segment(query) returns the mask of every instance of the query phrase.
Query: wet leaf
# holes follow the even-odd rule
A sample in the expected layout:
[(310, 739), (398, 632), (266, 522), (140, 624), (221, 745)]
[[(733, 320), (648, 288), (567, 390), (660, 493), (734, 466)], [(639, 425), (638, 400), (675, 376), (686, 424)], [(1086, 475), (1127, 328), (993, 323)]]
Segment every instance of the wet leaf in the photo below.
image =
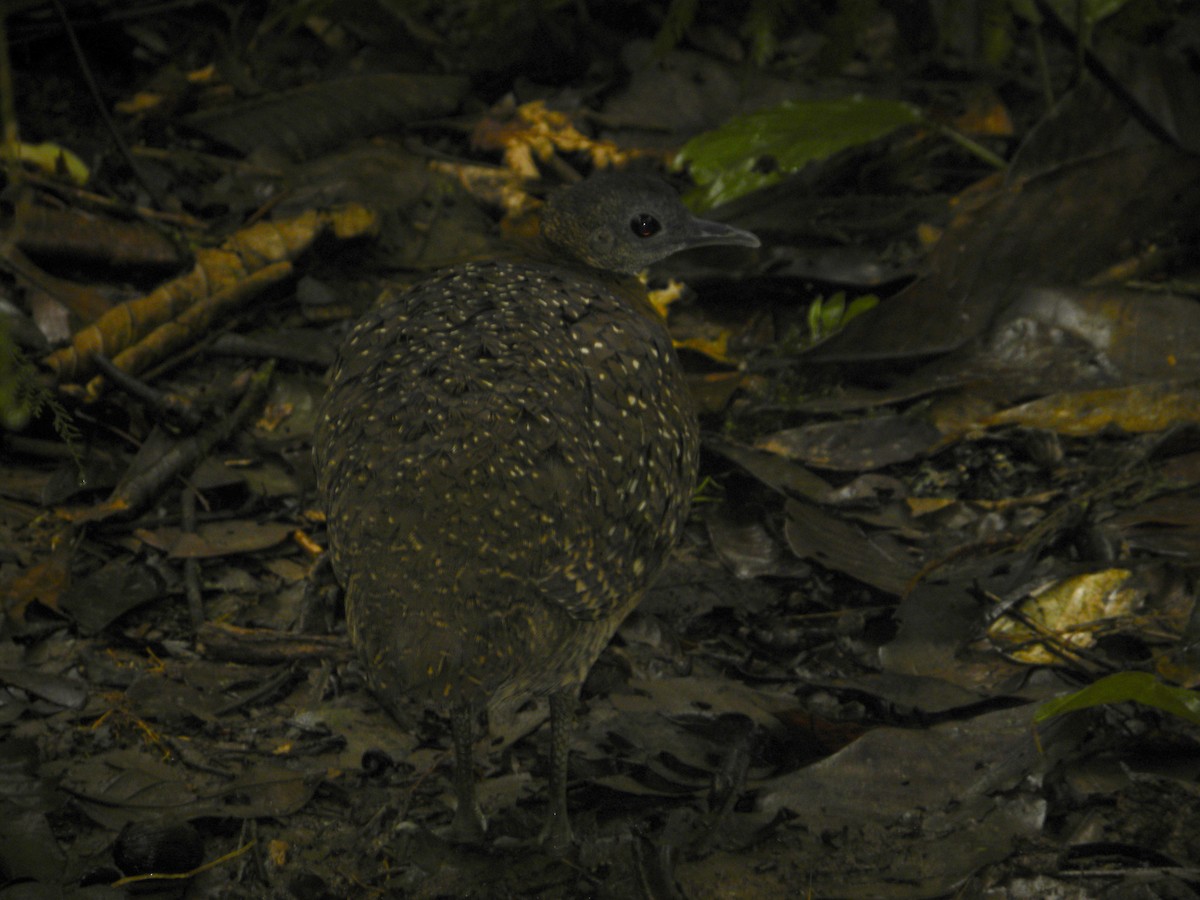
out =
[[(952, 721), (923, 730), (888, 728), (875, 728), (834, 755), (800, 771), (774, 779), (761, 791), (761, 815), (769, 816), (780, 809), (789, 809), (805, 827), (818, 830), (835, 829), (871, 821), (888, 822), (913, 810), (914, 793), (921, 795), (920, 805), (927, 813), (960, 804), (972, 796), (983, 796), (1006, 785), (1015, 786), (1037, 762), (1037, 750), (1028, 732), (1033, 707), (1023, 706), (962, 721)], [(847, 792), (845, 785), (855, 784), (855, 790)], [(870, 803), (862, 803), (864, 795), (872, 798)]]
[(20, 248), (32, 258), (39, 261), (68, 259), (77, 264), (88, 265), (100, 264), (127, 269), (143, 267), (150, 271), (158, 269), (174, 269), (186, 261), (179, 245), (169, 239), (161, 230), (141, 221), (126, 221), (109, 216), (100, 216), (73, 208), (61, 208), (22, 202), (16, 206), (14, 229)]
[(919, 568), (905, 547), (889, 535), (882, 532), (867, 533), (854, 524), (829, 514), (814, 505), (790, 499), (786, 505), (787, 520), (785, 526), (785, 534), (790, 547), (798, 557), (815, 561), (828, 568), (839, 571), (890, 594), (897, 595), (904, 594)]
[(704, 518), (713, 547), (721, 561), (739, 578), (751, 578), (767, 574), (782, 575), (784, 567), (781, 563), (781, 546), (757, 513), (757, 509), (751, 510), (749, 515), (727, 503), (722, 503), (712, 508)]
[(466, 79), (456, 75), (373, 73), (335, 79), (261, 97), (233, 106), (224, 106), (195, 113), (187, 119), (187, 125), (247, 154), (269, 147), (294, 159), (307, 159), (345, 143), (350, 135), (365, 137), (393, 129), (404, 122), (448, 114), (459, 104), (467, 88)]
[(23, 690), (35, 696), (65, 708), (80, 709), (85, 705), (88, 695), (88, 685), (80, 680), (27, 669), (0, 668), (0, 682)]
[[(54, 895), (48, 885), (60, 883), (66, 857), (50, 826), (44, 810), (27, 809), (5, 800), (0, 802), (0, 865), (9, 884), (18, 883), (24, 878), (44, 882), (46, 891), (25, 895), (31, 897), (45, 897)], [(10, 893), (8, 888), (0, 889), (0, 897)]]
[(862, 471), (909, 460), (933, 448), (942, 435), (935, 426), (923, 420), (899, 415), (883, 415), (860, 419), (820, 423), (780, 431), (759, 439), (755, 446), (819, 468), (840, 471)]
[(813, 161), (824, 159), (844, 149), (874, 141), (906, 125), (921, 121), (921, 115), (912, 105), (896, 101), (855, 96), (837, 100), (821, 101), (788, 101), (776, 107), (731, 119), (719, 128), (693, 138), (681, 150), (676, 164), (688, 166), (698, 188), (686, 197), (690, 205), (701, 212), (773, 183)]
[(140, 719), (159, 723), (160, 727), (179, 727), (190, 718), (204, 723), (215, 723), (217, 719), (217, 709), (228, 700), (199, 690), (192, 686), (165, 677), (159, 673), (147, 673), (138, 677), (128, 688), (124, 699), (131, 712)]
[(833, 488), (830, 484), (808, 469), (777, 454), (746, 446), (718, 436), (706, 436), (705, 447), (738, 465), (763, 484), (780, 493), (792, 494), (816, 502), (827, 500)]
[(1045, 703), (1035, 712), (1034, 721), (1041, 722), (1061, 714), (1100, 705), (1133, 701), (1158, 709), (1196, 724), (1200, 724), (1200, 692), (1166, 684), (1150, 673), (1142, 672), (1123, 672), (1107, 676), (1076, 692)]
[(95, 634), (129, 611), (160, 598), (165, 594), (164, 586), (158, 575), (145, 565), (126, 556), (111, 561), (67, 589), (62, 599), (63, 612), (70, 616), (86, 634)]
[[(962, 346), (986, 331), (1031, 288), (1082, 284), (1127, 255), (1130, 247), (1158, 240), (1167, 233), (1180, 242), (1195, 234), (1200, 198), (1200, 164), (1190, 155), (1157, 147), (1126, 149), (1072, 162), (1040, 174), (1003, 183), (998, 178), (976, 184), (956, 198), (957, 215), (929, 256), (926, 275), (853, 322), (810, 352), (813, 358), (827, 361), (897, 359), (945, 352)], [(1070, 315), (1046, 324), (1064, 329), (1072, 326)], [(1093, 328), (1082, 336), (1096, 342), (1103, 336)], [(1110, 190), (1095, 191), (1096, 184), (1110, 185)]]

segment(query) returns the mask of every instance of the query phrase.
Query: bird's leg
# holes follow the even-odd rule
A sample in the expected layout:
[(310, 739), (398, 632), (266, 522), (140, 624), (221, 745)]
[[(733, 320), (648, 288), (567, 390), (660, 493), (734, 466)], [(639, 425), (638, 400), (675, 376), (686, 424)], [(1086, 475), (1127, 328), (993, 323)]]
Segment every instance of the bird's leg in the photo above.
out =
[(549, 787), (549, 805), (547, 819), (539, 839), (549, 852), (559, 855), (565, 854), (573, 844), (573, 836), (568, 817), (566, 794), (568, 775), (568, 754), (577, 696), (577, 688), (556, 691), (550, 695), (551, 744)]
[(450, 718), (454, 753), (454, 786), (457, 802), (457, 807), (448, 834), (451, 840), (461, 843), (478, 843), (483, 839), (486, 829), (486, 820), (476, 800), (473, 748), (474, 715), (470, 706), (466, 703), (457, 705), (452, 709)]

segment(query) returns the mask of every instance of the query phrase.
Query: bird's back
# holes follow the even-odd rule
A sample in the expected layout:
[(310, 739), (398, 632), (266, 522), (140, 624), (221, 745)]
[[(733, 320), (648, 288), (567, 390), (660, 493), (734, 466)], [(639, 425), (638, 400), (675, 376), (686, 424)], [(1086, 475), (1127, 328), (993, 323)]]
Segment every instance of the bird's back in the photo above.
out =
[(460, 266), (393, 298), (357, 324), (343, 349), (319, 418), (315, 460), (327, 502), (332, 555), (347, 594), (347, 612), (353, 638), (366, 654), (378, 693), (472, 702), (577, 684), (661, 564), (685, 518), (695, 475), (698, 435), (685, 384), (664, 326), (643, 312), (628, 282), (587, 268), (498, 261)]

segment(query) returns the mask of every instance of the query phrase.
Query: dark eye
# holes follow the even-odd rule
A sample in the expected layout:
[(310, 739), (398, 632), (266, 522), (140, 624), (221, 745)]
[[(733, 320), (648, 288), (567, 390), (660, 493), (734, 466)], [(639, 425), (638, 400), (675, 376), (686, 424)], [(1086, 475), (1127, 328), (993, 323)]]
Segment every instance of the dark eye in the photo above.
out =
[(653, 236), (661, 230), (661, 225), (655, 217), (646, 213), (636, 214), (632, 219), (630, 223), (633, 233), (641, 238), (647, 238)]

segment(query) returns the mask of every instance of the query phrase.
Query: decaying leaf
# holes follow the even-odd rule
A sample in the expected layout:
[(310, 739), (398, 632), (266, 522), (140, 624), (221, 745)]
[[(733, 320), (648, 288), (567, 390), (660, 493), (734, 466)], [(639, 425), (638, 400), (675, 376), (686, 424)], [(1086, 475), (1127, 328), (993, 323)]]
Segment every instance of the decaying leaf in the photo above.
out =
[[(1069, 577), (1036, 594), (1018, 608), (1024, 621), (1008, 617), (999, 619), (988, 629), (988, 635), (997, 645), (1008, 648), (1010, 655), (1022, 662), (1033, 664), (1049, 664), (1063, 660), (1063, 654), (1071, 655), (1071, 648), (1087, 648), (1095, 643), (1097, 633), (1111, 620), (1131, 615), (1137, 611), (1144, 597), (1141, 591), (1125, 587), (1132, 574), (1128, 569), (1112, 568), (1106, 570)], [(1049, 639), (1062, 652), (1056, 653), (1045, 646)]]
[(1172, 425), (1186, 422), (1200, 423), (1200, 385), (1193, 383), (1185, 384), (1155, 383), (1082, 392), (1053, 394), (997, 413), (984, 419), (979, 424), (985, 427), (1019, 424), (1026, 427), (1050, 429), (1063, 434), (1081, 436), (1095, 434), (1112, 424), (1129, 433), (1162, 431)]
[(200, 300), (231, 288), (239, 282), (274, 264), (293, 261), (310, 248), (317, 238), (328, 233), (343, 240), (369, 235), (379, 226), (376, 214), (362, 206), (352, 205), (329, 211), (308, 211), (290, 220), (279, 222), (258, 222), (232, 236), (219, 248), (197, 250), (195, 267), (186, 274), (161, 286), (151, 293), (117, 306), (75, 335), (70, 346), (51, 353), (44, 361), (60, 383), (79, 381), (94, 372), (93, 358), (98, 352), (112, 358)]
[(520, 105), (512, 109), (496, 108), (476, 125), (472, 138), (478, 148), (503, 152), (505, 167), (525, 178), (538, 178), (540, 173), (536, 162), (548, 162), (556, 152), (586, 154), (595, 168), (603, 169), (623, 166), (636, 157), (646, 155), (652, 151), (626, 150), (609, 141), (592, 139), (580, 132), (565, 113), (547, 109), (541, 100)]
[(296, 526), (285, 523), (261, 523), (250, 520), (237, 520), (228, 522), (201, 523), (195, 532), (183, 532), (178, 526), (153, 529), (138, 529), (134, 532), (139, 539), (175, 558), (206, 558), (253, 552), (276, 546), (290, 535)]

